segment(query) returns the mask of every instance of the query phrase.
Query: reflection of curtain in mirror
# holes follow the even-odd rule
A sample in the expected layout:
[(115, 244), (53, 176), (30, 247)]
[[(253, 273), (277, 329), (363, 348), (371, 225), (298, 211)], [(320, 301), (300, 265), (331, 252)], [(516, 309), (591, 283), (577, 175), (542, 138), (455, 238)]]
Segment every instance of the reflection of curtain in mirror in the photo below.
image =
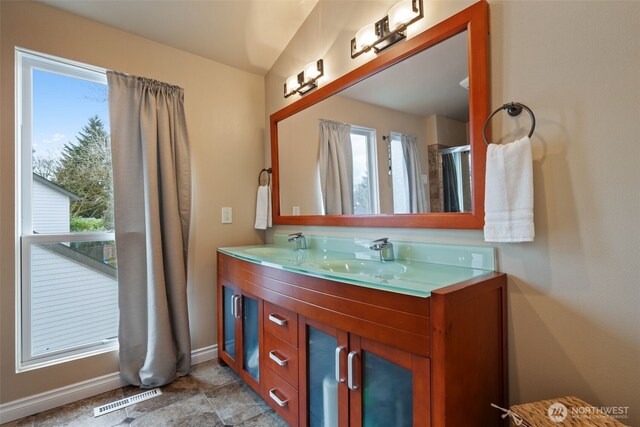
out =
[(422, 179), (422, 174), (416, 137), (411, 135), (401, 135), (401, 143), (406, 166), (406, 170), (408, 182), (409, 198), (409, 213), (423, 213), (428, 212), (429, 208)]
[(321, 189), (324, 209), (326, 215), (345, 214), (353, 214), (353, 159), (350, 136), (351, 125), (321, 119), (319, 135), (320, 141), (319, 164)]
[(455, 155), (459, 155), (459, 153), (442, 153), (443, 183), (444, 207), (444, 212), (460, 212), (460, 206), (458, 192), (458, 172), (456, 169), (456, 163), (454, 157)]

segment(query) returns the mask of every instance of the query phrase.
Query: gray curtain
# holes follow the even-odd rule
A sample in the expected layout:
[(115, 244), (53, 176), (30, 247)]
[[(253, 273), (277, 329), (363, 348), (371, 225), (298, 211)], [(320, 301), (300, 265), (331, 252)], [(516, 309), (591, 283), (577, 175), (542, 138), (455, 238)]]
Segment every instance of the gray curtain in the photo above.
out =
[(326, 120), (320, 120), (319, 166), (321, 190), (325, 214), (329, 215), (342, 214), (353, 214), (353, 158), (350, 133), (351, 129), (350, 125)]
[(401, 144), (405, 161), (408, 181), (409, 199), (409, 213), (423, 213), (428, 212), (428, 204), (422, 180), (422, 174), (416, 137), (411, 135), (401, 135)]
[(190, 160), (183, 102), (184, 94), (181, 88), (152, 80), (108, 71), (109, 104), (113, 169), (115, 229), (118, 266), (120, 323), (119, 338), (120, 373), (128, 384), (151, 387), (164, 385), (189, 372), (191, 363), (191, 350), (187, 303), (187, 255), (191, 202), (191, 181)]
[(443, 188), (444, 212), (460, 212), (460, 202), (458, 192), (458, 172), (457, 170), (454, 156), (459, 155), (459, 153), (442, 153), (443, 183)]

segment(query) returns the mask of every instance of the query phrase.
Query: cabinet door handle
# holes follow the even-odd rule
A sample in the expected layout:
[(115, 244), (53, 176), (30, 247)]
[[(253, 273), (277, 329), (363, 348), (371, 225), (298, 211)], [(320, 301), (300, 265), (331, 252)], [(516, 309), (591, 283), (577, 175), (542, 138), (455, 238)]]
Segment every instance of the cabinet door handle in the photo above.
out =
[(241, 297), (240, 295), (234, 295), (232, 298), (232, 311), (234, 318), (239, 319), (240, 317), (240, 311), (239, 304)]
[(232, 295), (231, 298), (231, 313), (233, 318), (237, 318), (236, 311), (236, 305), (235, 301), (236, 299), (236, 295)]
[(268, 319), (272, 322), (280, 326), (285, 326), (287, 323), (287, 319), (285, 318), (281, 318), (276, 314), (269, 314)]
[(272, 360), (280, 366), (284, 366), (287, 365), (288, 359), (282, 359), (276, 355), (275, 350), (273, 350), (269, 352), (269, 356), (271, 360)]
[(341, 360), (340, 356), (342, 352), (342, 351), (346, 351), (344, 346), (340, 346), (335, 349), (335, 378), (338, 383), (344, 383), (345, 379), (341, 377), (340, 372)]
[(353, 381), (354, 375), (353, 362), (356, 356), (358, 355), (356, 351), (353, 351), (348, 354), (348, 382), (347, 384), (349, 389), (354, 390), (358, 389), (358, 385), (355, 385), (354, 380)]
[(275, 393), (276, 389), (274, 388), (269, 391), (269, 395), (272, 400), (276, 402), (280, 407), (284, 407), (287, 406), (288, 400), (281, 400)]

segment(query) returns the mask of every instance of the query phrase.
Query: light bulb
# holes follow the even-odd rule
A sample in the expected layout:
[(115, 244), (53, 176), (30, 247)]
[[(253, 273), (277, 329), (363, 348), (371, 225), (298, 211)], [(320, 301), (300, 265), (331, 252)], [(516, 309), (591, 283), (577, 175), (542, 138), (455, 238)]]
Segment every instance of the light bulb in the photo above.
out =
[(375, 23), (373, 23), (365, 26), (358, 31), (355, 38), (356, 42), (356, 50), (359, 52), (372, 45), (377, 39), (375, 28)]
[(420, 12), (418, 10), (417, 12), (413, 10), (413, 0), (403, 0), (395, 5), (390, 9), (388, 14), (389, 24), (389, 29), (393, 31), (406, 24), (418, 16)]
[(306, 83), (320, 76), (320, 71), (318, 68), (317, 62), (311, 62), (304, 67), (304, 79), (305, 83)]
[(289, 77), (286, 81), (286, 94), (288, 95), (293, 93), (299, 87), (298, 82), (298, 78), (297, 74)]

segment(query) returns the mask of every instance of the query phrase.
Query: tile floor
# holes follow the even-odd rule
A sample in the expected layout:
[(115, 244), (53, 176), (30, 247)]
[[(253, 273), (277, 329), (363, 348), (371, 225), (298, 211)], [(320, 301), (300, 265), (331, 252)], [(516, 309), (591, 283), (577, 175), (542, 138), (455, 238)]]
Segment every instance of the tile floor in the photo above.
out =
[(222, 427), (286, 427), (287, 425), (257, 394), (242, 382), (228, 367), (219, 365), (215, 360), (195, 366), (190, 375), (178, 379), (171, 384), (161, 388), (163, 395), (96, 418), (93, 417), (93, 408), (144, 391), (136, 387), (129, 386), (108, 392), (2, 425), (4, 427), (31, 426), (35, 427), (56, 426), (99, 427), (122, 426), (142, 426), (163, 427), (168, 426), (195, 427), (199, 426)]

